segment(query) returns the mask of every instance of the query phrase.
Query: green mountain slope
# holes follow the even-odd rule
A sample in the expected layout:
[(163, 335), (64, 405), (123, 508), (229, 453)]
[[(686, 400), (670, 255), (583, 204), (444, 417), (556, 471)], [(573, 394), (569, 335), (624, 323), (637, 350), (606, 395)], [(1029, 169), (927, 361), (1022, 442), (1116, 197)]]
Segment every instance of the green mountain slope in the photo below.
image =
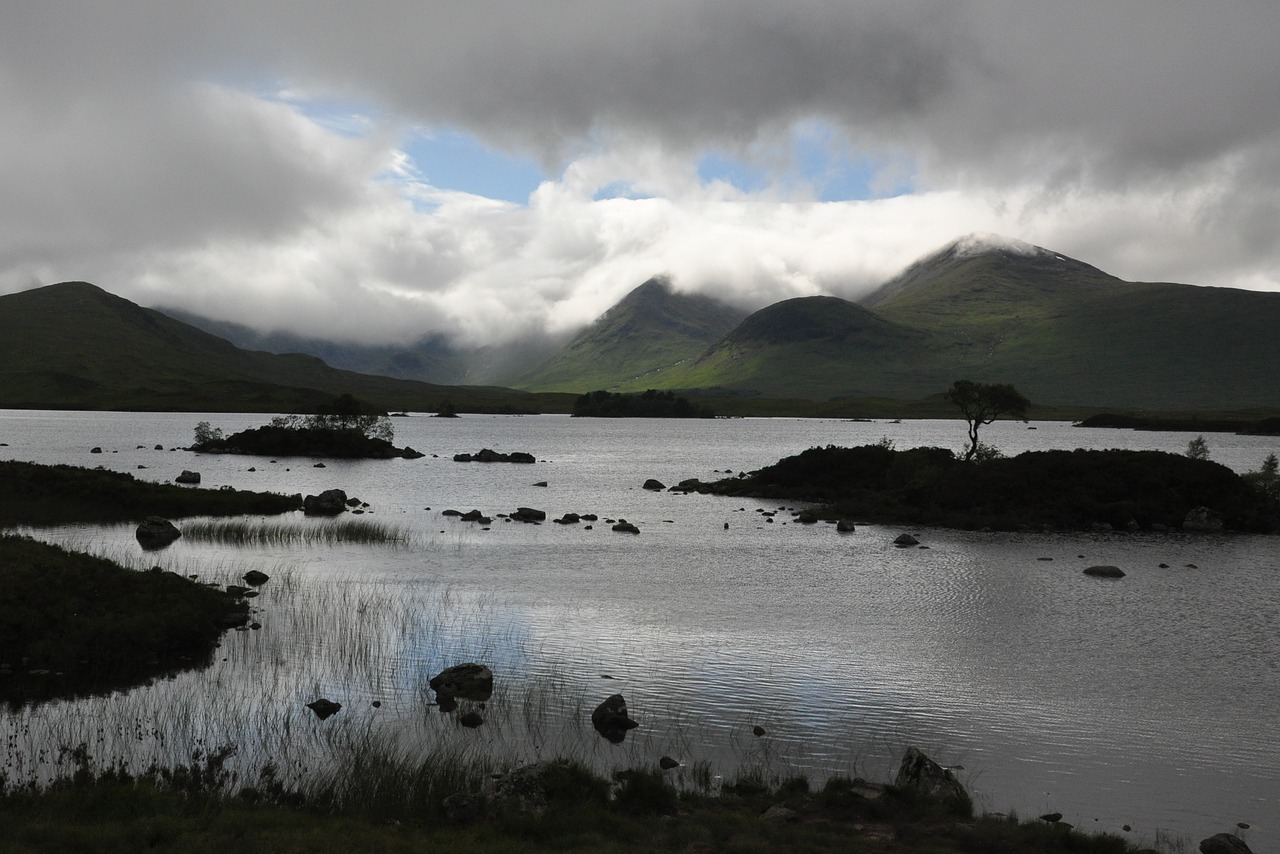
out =
[(1125, 282), (1081, 262), (1038, 247), (992, 243), (963, 239), (920, 261), (862, 302), (883, 317), (934, 336), (932, 361), (942, 373), (987, 382), (1011, 382), (1033, 400), (1063, 404), (1158, 409), (1244, 408), (1276, 405), (1280, 378), (1280, 295), (1175, 284)]
[(446, 398), (463, 409), (533, 409), (529, 396), (505, 389), (473, 389), (433, 385), (335, 370), (313, 356), (271, 354), (242, 350), (226, 341), (83, 282), (67, 282), (0, 297), (0, 408), (150, 409), (184, 411), (304, 411), (346, 392), (388, 409), (433, 409)]
[(1077, 260), (1035, 246), (1002, 239), (965, 237), (915, 263), (857, 305), (826, 296), (788, 300), (757, 312), (698, 357), (630, 386), (826, 400), (870, 396), (917, 399), (944, 391), (957, 378), (1013, 384), (1034, 402), (1050, 405), (1166, 410), (1239, 410), (1275, 407), (1280, 397), (1280, 294), (1173, 284), (1126, 282)]
[(622, 390), (642, 390), (662, 384), (664, 373), (700, 354), (741, 320), (745, 313), (705, 296), (677, 294), (662, 279), (651, 279), (636, 288), (548, 360), (530, 372), (509, 379), (506, 384), (530, 390), (588, 391), (597, 389)]
[[(779, 397), (806, 397), (816, 399), (843, 397), (900, 396), (904, 388), (919, 386), (933, 375), (929, 357), (930, 336), (885, 319), (856, 304), (834, 297), (815, 296), (785, 300), (754, 313), (696, 360), (669, 373), (666, 387), (711, 389)], [(934, 386), (944, 377), (933, 377)]]

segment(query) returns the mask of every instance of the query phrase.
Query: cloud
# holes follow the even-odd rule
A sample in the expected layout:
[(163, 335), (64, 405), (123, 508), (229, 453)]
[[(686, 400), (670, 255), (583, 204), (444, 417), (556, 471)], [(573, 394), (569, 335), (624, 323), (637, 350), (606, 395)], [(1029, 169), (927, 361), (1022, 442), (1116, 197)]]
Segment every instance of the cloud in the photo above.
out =
[[(435, 331), (477, 344), (584, 324), (648, 276), (666, 272), (684, 289), (711, 293), (747, 308), (810, 292), (856, 297), (929, 250), (969, 231), (994, 231), (1067, 253), (1123, 277), (1280, 289), (1280, 109), (1275, 108), (1280, 10), (1266, 3), (1234, 7), (1229, 15), (1188, 1), (1056, 4), (722, 0), (425, 3), (399, 0), (170, 4), (115, 0), (85, 5), (17, 4), (0, 35), (0, 293), (68, 278), (87, 278), (129, 298), (257, 325), (351, 340), (409, 340)], [(446, 171), (411, 161), (412, 139), (433, 130), (541, 163), (547, 178), (524, 202), (487, 199), (439, 183)], [(819, 202), (797, 176), (796, 139), (817, 126), (846, 163), (881, 171), (856, 181), (900, 193), (886, 198)], [(708, 153), (750, 164), (750, 188), (699, 176)]]

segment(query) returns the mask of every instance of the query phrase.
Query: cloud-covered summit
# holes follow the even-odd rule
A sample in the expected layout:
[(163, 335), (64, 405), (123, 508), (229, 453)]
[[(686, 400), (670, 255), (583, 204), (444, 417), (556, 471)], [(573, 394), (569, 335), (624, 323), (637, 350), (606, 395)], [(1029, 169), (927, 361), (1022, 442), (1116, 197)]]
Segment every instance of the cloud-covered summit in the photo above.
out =
[[(88, 279), (144, 304), (171, 305), (224, 319), (352, 340), (410, 340), (435, 331), (471, 344), (582, 325), (654, 273), (750, 309), (785, 297), (821, 293), (856, 297), (956, 235), (990, 230), (1069, 254), (1123, 277), (1280, 289), (1280, 53), (1280, 8), (1245, 3), (1223, 10), (1188, 2), (1040, 4), (804, 0), (788, 4), (743, 0), (450, 4), (398, 0), (176, 4), (115, 0), (90, 4), (15, 4), (0, 31), (0, 293), (66, 279)], [(458, 189), (442, 149), (408, 144), (444, 131), (501, 157), (534, 158), (546, 178), (526, 199), (485, 198)], [(709, 154), (741, 164), (765, 180), (734, 185), (701, 170)], [(873, 189), (869, 198), (832, 199), (822, 188), (848, 172)], [(816, 126), (821, 141), (798, 154), (797, 139)]]

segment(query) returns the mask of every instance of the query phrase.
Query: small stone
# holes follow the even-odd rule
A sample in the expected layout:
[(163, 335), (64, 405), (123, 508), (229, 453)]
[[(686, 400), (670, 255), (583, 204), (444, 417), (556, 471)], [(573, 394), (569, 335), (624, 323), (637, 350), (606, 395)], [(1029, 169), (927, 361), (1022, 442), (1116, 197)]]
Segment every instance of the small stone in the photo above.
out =
[(753, 735), (757, 737), (761, 737), (767, 734), (767, 730), (763, 726), (757, 725), (752, 728)]

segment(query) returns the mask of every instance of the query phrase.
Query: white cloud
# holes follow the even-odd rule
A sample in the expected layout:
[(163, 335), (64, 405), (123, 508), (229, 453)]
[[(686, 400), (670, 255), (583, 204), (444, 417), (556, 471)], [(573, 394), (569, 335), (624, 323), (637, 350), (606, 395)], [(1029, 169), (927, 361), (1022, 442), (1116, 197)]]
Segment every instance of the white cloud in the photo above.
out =
[[(641, 5), (553, 0), (547, 3), (273, 2), (160, 5), (123, 1), (74, 7), (22, 3), (7, 13), (0, 43), (0, 293), (74, 277), (88, 279), (134, 300), (315, 335), (405, 341), (436, 331), (472, 344), (584, 324), (650, 275), (668, 272), (681, 288), (711, 293), (749, 308), (803, 293), (858, 296), (927, 251), (969, 232), (992, 231), (1069, 254), (1122, 277), (1280, 289), (1280, 110), (1275, 109), (1280, 9), (1260, 3), (1223, 12), (1188, 2), (1035, 6), (1005, 3), (663, 0)], [(553, 176), (520, 205), (427, 185), (398, 140), (420, 127), (450, 127), (507, 151), (539, 157)], [(887, 164), (872, 185), (912, 187), (896, 198), (820, 203), (805, 197), (790, 155), (795, 135), (817, 126), (846, 160)], [(751, 192), (698, 178), (697, 163), (712, 150), (786, 173), (778, 185)]]

